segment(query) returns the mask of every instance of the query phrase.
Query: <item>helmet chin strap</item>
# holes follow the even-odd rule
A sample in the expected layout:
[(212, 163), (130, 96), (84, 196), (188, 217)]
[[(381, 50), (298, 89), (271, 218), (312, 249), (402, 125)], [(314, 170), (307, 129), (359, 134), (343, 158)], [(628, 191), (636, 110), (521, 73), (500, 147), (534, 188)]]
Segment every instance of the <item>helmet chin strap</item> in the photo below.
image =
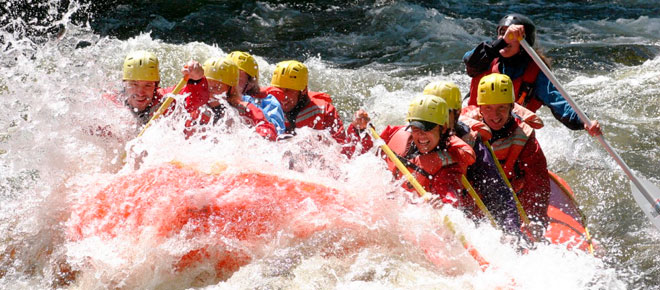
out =
[(248, 80), (243, 87), (241, 92), (242, 94), (246, 94), (248, 85), (249, 85), (249, 80)]

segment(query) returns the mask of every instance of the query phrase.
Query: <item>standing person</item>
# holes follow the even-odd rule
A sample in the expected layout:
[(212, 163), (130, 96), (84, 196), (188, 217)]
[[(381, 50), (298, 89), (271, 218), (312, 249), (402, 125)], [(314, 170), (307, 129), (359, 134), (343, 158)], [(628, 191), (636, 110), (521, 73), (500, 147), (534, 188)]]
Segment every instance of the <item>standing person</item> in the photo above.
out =
[(275, 96), (281, 104), (285, 115), (286, 133), (295, 134), (295, 128), (309, 127), (318, 130), (328, 130), (334, 139), (343, 146), (342, 153), (350, 157), (355, 151), (358, 142), (362, 143), (361, 154), (373, 146), (370, 138), (360, 138), (360, 132), (365, 129), (366, 125), (361, 115), (357, 114), (348, 130), (348, 138), (344, 130), (343, 123), (332, 103), (331, 97), (327, 93), (308, 91), (308, 69), (303, 63), (293, 60), (278, 62), (274, 71), (271, 83), (272, 87), (266, 88), (266, 92)]
[[(455, 135), (471, 146), (475, 153), (476, 161), (467, 168), (466, 178), (475, 189), (486, 206), (490, 210), (498, 225), (510, 233), (520, 233), (521, 224), (513, 196), (505, 181), (501, 177), (490, 151), (482, 141), (483, 135), (490, 139), (490, 131), (484, 123), (471, 119), (459, 119), (462, 107), (460, 90), (454, 83), (443, 81), (435, 81), (427, 85), (423, 90), (423, 95), (432, 95), (443, 98), (448, 106), (448, 128), (453, 131)], [(482, 217), (471, 197), (464, 192), (461, 196), (467, 211), (478, 217)], [(484, 129), (477, 131), (471, 128), (479, 127)]]
[[(411, 101), (406, 119), (408, 126), (387, 126), (380, 135), (383, 140), (405, 165), (421, 185), (438, 200), (458, 207), (462, 205), (459, 191), (463, 188), (460, 178), (467, 172), (467, 168), (475, 162), (475, 153), (469, 145), (453, 134), (449, 127), (448, 106), (443, 98), (433, 95), (420, 95)], [(392, 171), (397, 178), (402, 177), (392, 160), (387, 159), (388, 168)], [(410, 191), (416, 190), (406, 181), (403, 187)]]
[(225, 95), (227, 101), (232, 108), (238, 110), (239, 115), (251, 126), (254, 126), (258, 134), (267, 139), (275, 141), (277, 137), (277, 133), (274, 125), (267, 121), (262, 111), (253, 104), (242, 100), (238, 87), (239, 81), (239, 69), (230, 59), (217, 57), (206, 60), (203, 66), (205, 76), (208, 82), (208, 90), (212, 96), (208, 104), (214, 114), (214, 123), (223, 116), (226, 108), (216, 99), (216, 96)]
[[(530, 46), (534, 46), (536, 39), (536, 27), (530, 19), (522, 15), (514, 13), (502, 18), (497, 27), (497, 39), (492, 42), (482, 42), (475, 48), (464, 55), (463, 60), (466, 66), (467, 73), (472, 79), (470, 91), (469, 105), (477, 105), (477, 91), (481, 78), (492, 73), (500, 73), (508, 75), (513, 81), (516, 102), (535, 112), (543, 105), (547, 106), (551, 111), (554, 117), (561, 122), (568, 128), (573, 130), (586, 129), (591, 136), (601, 135), (600, 123), (593, 121), (591, 125), (584, 124), (579, 118), (577, 114), (531, 58), (521, 46), (519, 40), (523, 38), (528, 42)], [(539, 53), (544, 62), (549, 66), (549, 60)]]
[(238, 92), (242, 97), (244, 101), (249, 102), (261, 109), (269, 122), (275, 125), (278, 134), (283, 134), (285, 130), (284, 114), (280, 103), (275, 97), (262, 91), (259, 85), (259, 68), (258, 64), (253, 56), (246, 52), (238, 51), (233, 51), (226, 57), (235, 63), (239, 70), (239, 78), (236, 87)]
[(514, 101), (515, 100), (512, 81), (507, 75), (499, 74), (491, 74), (481, 79), (478, 88), (477, 106), (471, 106), (463, 110), (466, 116), (483, 122), (490, 128), (492, 135), (490, 142), (497, 158), (500, 162), (531, 222), (529, 232), (538, 241), (543, 235), (543, 229), (549, 224), (547, 212), (550, 194), (550, 185), (546, 159), (540, 146), (535, 137), (535, 130), (513, 111)]

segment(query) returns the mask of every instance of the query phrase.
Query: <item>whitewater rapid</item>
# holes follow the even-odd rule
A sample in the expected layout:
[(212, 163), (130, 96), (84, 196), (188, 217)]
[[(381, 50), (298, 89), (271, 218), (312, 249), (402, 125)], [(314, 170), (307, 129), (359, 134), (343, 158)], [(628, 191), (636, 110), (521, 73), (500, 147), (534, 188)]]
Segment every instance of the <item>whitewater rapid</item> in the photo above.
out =
[[(596, 142), (581, 131), (572, 132), (560, 125), (545, 108), (539, 111), (547, 126), (536, 133), (552, 169), (569, 182), (589, 219), (590, 230), (605, 251), (599, 259), (582, 252), (565, 251), (561, 246), (541, 245), (523, 256), (502, 241), (501, 233), (486, 224), (476, 226), (455, 210), (437, 211), (386, 198), (390, 192), (401, 193), (380, 159), (370, 153), (348, 161), (339, 154), (339, 147), (316, 142), (316, 133), (303, 130), (298, 139), (278, 144), (265, 142), (246, 127), (214, 128), (205, 139), (184, 139), (181, 122), (175, 118), (163, 119), (138, 139), (130, 113), (100, 97), (121, 90), (121, 64), (127, 51), (145, 49), (154, 52), (160, 59), (162, 86), (173, 86), (180, 77), (180, 66), (187, 60), (227, 55), (229, 48), (197, 42), (171, 43), (154, 37), (162, 32), (143, 33), (124, 39), (99, 34), (87, 26), (74, 25), (65, 17), (61, 18), (62, 34), (35, 39), (4, 26), (0, 33), (4, 43), (0, 69), (0, 169), (0, 286), (5, 289), (66, 288), (99, 289), (116, 287), (162, 289), (198, 288), (217, 289), (274, 288), (322, 289), (459, 288), (486, 289), (511, 282), (512, 276), (520, 289), (598, 289), (655, 288), (660, 262), (657, 257), (660, 234), (652, 228), (631, 198), (627, 178)], [(207, 173), (218, 163), (225, 164), (229, 173), (259, 172), (287, 180), (309, 182), (335, 189), (362, 208), (334, 218), (353, 222), (357, 230), (342, 230), (339, 226), (298, 240), (283, 228), (281, 240), (260, 242), (248, 264), (219, 279), (212, 268), (202, 265), (185, 273), (172, 270), (180, 249), (195, 248), (195, 240), (153, 239), (145, 227), (145, 239), (105, 240), (101, 237), (73, 241), (68, 234), (72, 209), (83, 201), (90, 200), (117, 179), (174, 162), (180, 161)], [(489, 33), (480, 27), (488, 20), (448, 17), (444, 12), (406, 3), (371, 8), (372, 27), (346, 37), (340, 34), (314, 38), (309, 43), (323, 47), (352, 46), (350, 39), (358, 39), (375, 61), (360, 67), (358, 48), (343, 65), (338, 52), (300, 57), (310, 70), (310, 89), (329, 92), (345, 122), (358, 107), (369, 111), (377, 128), (402, 123), (408, 101), (430, 81), (441, 79), (455, 81), (464, 93), (470, 83), (456, 58)], [(658, 18), (640, 16), (633, 19), (579, 21), (565, 36), (552, 19), (538, 21), (545, 26), (540, 42), (556, 53), (570, 55), (559, 60), (558, 77), (589, 115), (603, 124), (606, 137), (638, 174), (659, 184), (659, 149), (658, 86), (658, 56), (624, 67), (612, 61), (617, 57), (599, 51), (634, 43), (635, 50), (652, 55), (657, 41)], [(446, 253), (455, 268), (434, 266), (423, 254), (423, 248), (406, 242), (412, 235), (436, 229), (447, 245)], [(480, 272), (438, 220), (447, 213), (470, 242), (496, 267)], [(260, 84), (267, 85), (276, 62), (271, 56), (255, 52), (260, 68)], [(402, 24), (386, 28), (381, 43), (405, 54), (379, 55), (377, 28), (393, 18)], [(402, 10), (427, 20), (423, 25), (399, 15)], [(249, 198), (252, 190), (246, 187), (234, 192), (238, 197)], [(89, 134), (100, 127), (112, 132), (112, 137)], [(120, 157), (125, 150), (135, 153), (124, 166)], [(441, 31), (445, 28), (452, 34), (437, 32), (426, 38), (421, 31)], [(354, 215), (367, 212), (372, 219), (362, 221)], [(297, 168), (289, 169), (290, 156), (296, 156)], [(453, 46), (456, 50), (436, 52), (433, 48)], [(200, 199), (204, 191), (192, 191), (187, 194)], [(136, 157), (146, 151), (136, 172)], [(356, 248), (353, 240), (371, 241)], [(330, 248), (350, 250), (327, 254)], [(69, 272), (78, 273), (70, 280)]]

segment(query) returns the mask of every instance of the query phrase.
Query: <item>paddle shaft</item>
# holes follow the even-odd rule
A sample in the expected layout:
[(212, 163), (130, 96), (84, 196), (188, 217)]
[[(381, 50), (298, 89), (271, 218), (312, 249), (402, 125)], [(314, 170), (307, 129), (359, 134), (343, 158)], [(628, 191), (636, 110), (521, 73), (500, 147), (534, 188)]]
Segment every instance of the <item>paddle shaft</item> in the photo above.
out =
[[(574, 101), (563, 87), (558, 81), (548, 67), (540, 58), (536, 52), (529, 45), (525, 39), (521, 39), (520, 43), (537, 65), (559, 91), (585, 124), (590, 125), (592, 122)], [(659, 201), (654, 200), (652, 196), (633, 173), (617, 152), (615, 152), (608, 142), (604, 138), (601, 134), (597, 138), (597, 139), (605, 149), (614, 159), (633, 183), (640, 191), (647, 201), (652, 205), (656, 212), (656, 214), (660, 214), (660, 206), (657, 206)]]

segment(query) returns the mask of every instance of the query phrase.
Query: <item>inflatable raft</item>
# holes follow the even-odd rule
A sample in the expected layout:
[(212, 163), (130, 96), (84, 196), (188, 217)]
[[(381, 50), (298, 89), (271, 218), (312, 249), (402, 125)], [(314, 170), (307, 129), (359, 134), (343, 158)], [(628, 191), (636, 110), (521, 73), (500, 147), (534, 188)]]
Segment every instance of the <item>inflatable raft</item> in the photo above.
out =
[[(145, 239), (154, 241), (154, 247), (178, 239), (186, 246), (178, 252), (172, 253), (174, 270), (182, 270), (200, 262), (213, 264), (218, 277), (226, 277), (248, 263), (274, 240), (301, 241), (326, 230), (344, 232), (353, 239), (348, 247), (341, 247), (335, 252), (342, 253), (373, 244), (381, 245), (384, 241), (372, 238), (383, 233), (362, 234), (374, 230), (371, 225), (382, 222), (383, 217), (373, 214), (374, 207), (359, 208), (363, 200), (354, 200), (336, 189), (315, 183), (255, 172), (228, 172), (224, 166), (217, 166), (208, 173), (177, 163), (169, 163), (129, 174), (116, 176), (109, 184), (83, 198), (73, 205), (68, 224), (68, 240), (74, 243), (88, 238), (109, 242), (118, 239), (124, 244), (143, 243)], [(549, 211), (551, 222), (546, 237), (554, 243), (566, 244), (570, 248), (588, 249), (590, 240), (579, 211), (565, 182), (553, 174), (553, 190)], [(428, 226), (415, 232), (405, 229), (396, 234), (420, 249), (427, 260), (441, 269), (456, 269), (456, 264), (474, 263), (457, 241), (453, 247), (448, 245), (447, 235), (436, 231), (440, 224), (433, 225), (427, 221)], [(341, 233), (337, 238), (345, 239)]]

